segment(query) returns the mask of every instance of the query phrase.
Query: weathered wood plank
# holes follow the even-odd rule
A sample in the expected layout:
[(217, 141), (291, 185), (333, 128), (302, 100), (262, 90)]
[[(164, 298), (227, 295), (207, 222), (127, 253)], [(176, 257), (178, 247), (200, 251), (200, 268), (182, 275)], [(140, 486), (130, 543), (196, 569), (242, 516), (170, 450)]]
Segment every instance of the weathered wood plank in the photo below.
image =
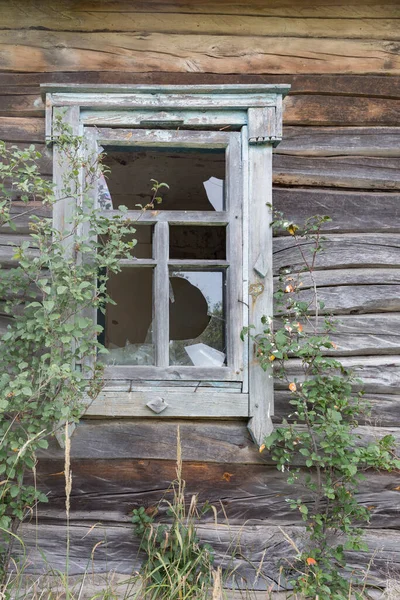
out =
[[(370, 267), (383, 267), (398, 268), (400, 264), (400, 234), (389, 234), (381, 235), (372, 233), (370, 234), (355, 234), (337, 235), (331, 234), (324, 236), (323, 244), (326, 251), (319, 253), (316, 262), (316, 268), (320, 270), (329, 268), (342, 269), (361, 267), (365, 268)], [(282, 268), (288, 267), (292, 270), (304, 267), (304, 261), (291, 235), (274, 239), (274, 269), (276, 273)], [(307, 256), (311, 256), (311, 243), (302, 239), (301, 243), (303, 252)]]
[[(329, 286), (318, 288), (318, 300), (325, 303), (324, 312), (332, 315), (361, 314), (365, 313), (390, 312), (396, 312), (400, 311), (400, 286), (396, 284), (390, 284), (378, 285), (370, 284), (364, 285)], [(311, 314), (315, 312), (315, 300), (313, 291), (309, 289), (300, 292), (299, 299), (310, 304), (309, 309)]]
[(190, 71), (223, 73), (230, 72), (264, 73), (269, 72), (325, 73), (360, 74), (365, 73), (398, 75), (400, 71), (400, 60), (395, 42), (376, 40), (341, 40), (288, 37), (287, 38), (254, 36), (226, 36), (194, 35), (185, 36), (151, 33), (144, 36), (140, 33), (97, 33), (51, 32), (23, 30), (18, 32), (3, 30), (0, 34), (0, 48), (6, 58), (0, 64), (3, 69), (28, 72), (68, 70), (72, 71), (111, 70), (144, 72), (149, 71), (164, 71), (179, 72)]
[[(254, 334), (262, 333), (261, 317), (265, 315), (273, 316), (273, 275), (271, 262), (268, 258), (272, 252), (272, 212), (271, 207), (272, 197), (271, 193), (272, 165), (272, 147), (268, 145), (251, 143), (246, 148), (249, 169), (248, 176), (249, 187), (248, 196), (249, 242), (248, 255), (248, 286), (247, 295), (243, 298), (249, 308), (249, 323), (254, 324)], [(271, 416), (273, 412), (273, 388), (272, 369), (263, 370), (256, 358), (257, 348), (250, 336), (246, 340), (248, 344), (250, 417), (249, 430), (255, 442), (260, 446), (265, 436), (271, 432), (272, 428)], [(264, 109), (249, 109), (249, 137), (263, 137), (263, 127), (265, 118)]]
[(273, 188), (273, 202), (276, 209), (283, 212), (285, 217), (300, 225), (304, 223), (306, 219), (313, 215), (329, 215), (332, 221), (323, 225), (324, 233), (345, 232), (350, 233), (354, 232), (377, 233), (400, 233), (400, 194), (392, 192), (357, 191), (353, 192), (342, 190), (287, 188)]
[[(360, 425), (374, 425), (382, 427), (397, 427), (399, 422), (400, 395), (376, 394), (365, 394), (364, 397), (370, 407), (371, 414), (359, 419)], [(290, 405), (291, 395), (290, 391), (279, 390), (275, 390), (275, 403), (276, 409), (273, 419), (275, 423), (281, 423), (283, 418), (292, 420), (291, 416), (294, 407)]]
[(298, 95), (288, 96), (285, 100), (284, 124), (289, 125), (297, 124), (317, 126), (362, 126), (368, 125), (384, 126), (397, 125), (399, 121), (400, 109), (400, 104), (397, 99), (376, 98), (371, 89), (371, 97), (342, 96), (332, 90), (331, 95)]
[[(177, 426), (180, 425), (183, 461), (199, 461), (211, 463), (271, 464), (271, 460), (265, 452), (261, 454), (251, 440), (246, 421), (200, 421), (178, 420), (158, 421), (138, 419), (120, 420), (85, 419), (79, 423), (72, 437), (71, 457), (75, 460), (82, 459), (146, 459), (176, 460), (176, 444)], [(396, 440), (400, 440), (400, 429), (393, 427), (381, 427), (363, 426), (357, 429), (363, 444), (377, 436), (393, 434)], [(63, 459), (63, 451), (55, 441), (51, 441), (49, 449), (40, 451), (40, 458)], [(378, 357), (375, 361), (376, 369), (369, 365), (370, 381), (373, 375), (378, 379), (380, 366)], [(388, 369), (388, 373), (383, 373), (381, 379), (399, 379), (399, 375)], [(396, 390), (383, 390), (377, 386), (379, 393), (396, 394)], [(292, 375), (298, 372), (297, 366), (293, 364)], [(360, 367), (361, 359), (352, 362), (351, 367), (356, 362)], [(353, 359), (346, 359), (346, 364)]]
[[(4, 117), (7, 116), (30, 117), (39, 117), (44, 115), (44, 105), (39, 90), (35, 90), (35, 93), (30, 95), (0, 95), (0, 116)], [(1, 67), (1, 61), (0, 63), (0, 69)]]
[[(337, 37), (391, 39), (398, 39), (399, 35), (393, 16), (393, 6), (387, 8), (391, 18), (377, 18), (375, 10), (372, 18), (364, 18), (356, 23), (354, 18), (349, 18), (349, 7), (346, 5), (345, 18), (335, 18), (331, 16), (332, 7), (318, 6), (318, 17), (314, 16), (317, 10), (305, 19), (304, 11), (296, 11), (296, 4), (292, 13), (283, 17), (274, 14), (274, 10), (261, 10), (253, 1), (243, 8), (244, 14), (237, 14), (229, 4), (222, 7), (223, 19), (207, 13), (213, 12), (213, 6), (204, 4), (200, 12), (185, 4), (185, 13), (179, 13), (179, 4), (173, 11), (173, 4), (149, 3), (149, 9), (153, 4), (157, 14), (163, 13), (163, 18), (154, 19), (155, 12), (145, 12), (139, 2), (128, 6), (124, 3), (110, 7), (85, 2), (76, 7), (64, 2), (55, 15), (51, 2), (41, 2), (40, 11), (30, 10), (28, 5), (22, 11), (3, 0), (0, 4), (2, 12), (2, 29), (40, 29), (61, 31), (65, 30), (87, 32), (104, 30), (104, 19), (107, 19), (107, 31), (133, 31), (150, 32), (228, 34), (241, 35), (267, 35), (317, 37)], [(323, 13), (330, 15), (326, 20)], [(361, 7), (357, 6), (357, 15)]]
[[(400, 387), (400, 355), (393, 356), (353, 357), (345, 357), (340, 360), (344, 367), (353, 371), (354, 375), (362, 381), (361, 385), (354, 385), (355, 389), (363, 389), (366, 393), (373, 394), (398, 394)], [(295, 380), (301, 382), (303, 378), (303, 371), (301, 366), (301, 362), (297, 359), (290, 359), (287, 363), (287, 373), (290, 380)], [(275, 381), (276, 389), (286, 390), (287, 386), (285, 382)]]
[[(112, 9), (105, 7), (101, 10), (86, 8), (84, 3), (79, 6), (67, 5), (55, 14), (50, 2), (41, 2), (41, 10), (19, 10), (3, 0), (0, 6), (2, 13), (2, 28), (18, 30), (23, 29), (40, 29), (56, 31), (103, 32), (105, 19), (107, 19), (107, 30), (115, 32), (169, 33), (174, 34), (250, 35), (290, 37), (322, 37), (337, 38), (398, 40), (400, 36), (396, 21), (392, 18), (326, 18), (322, 16), (305, 18), (293, 15), (284, 17), (259, 14), (249, 16), (249, 10), (254, 10), (254, 2), (243, 8), (244, 14), (224, 14), (223, 18), (212, 14), (197, 14), (186, 5), (184, 13), (170, 11), (138, 12), (138, 6), (123, 6)], [(154, 18), (160, 12), (164, 13), (162, 18)], [(207, 6), (205, 11), (210, 12)]]
[[(335, 331), (330, 333), (330, 337), (338, 349), (326, 350), (326, 354), (332, 354), (338, 356), (352, 356), (394, 354), (400, 354), (400, 313), (377, 313), (379, 314), (349, 315), (341, 315), (335, 322)], [(304, 331), (311, 333), (317, 332), (321, 333), (325, 331), (324, 329), (323, 320), (321, 320), (314, 331), (314, 322), (312, 325), (304, 324)], [(278, 319), (275, 326), (279, 325)]]
[[(359, 285), (385, 285), (400, 284), (400, 269), (394, 268), (360, 268), (338, 269), (334, 268), (329, 270), (315, 270), (311, 279), (310, 273), (305, 272), (300, 275), (301, 286), (303, 290), (314, 288), (314, 282), (318, 288), (338, 286)], [(278, 286), (278, 278), (275, 276), (275, 285)]]
[[(281, 564), (291, 560), (293, 549), (284, 534), (293, 540), (300, 549), (304, 546), (304, 531), (302, 527), (291, 526), (285, 527), (284, 533), (276, 526), (229, 526), (222, 524), (206, 524), (198, 526), (198, 532), (201, 542), (207, 542), (214, 548), (216, 556), (216, 564), (222, 564), (230, 573), (235, 572), (235, 578), (240, 588), (244, 585), (256, 589), (266, 589), (282, 580), (280, 569)], [(70, 574), (82, 573), (86, 571), (89, 561), (92, 571), (113, 571), (129, 574), (140, 567), (140, 557), (138, 553), (139, 540), (133, 535), (131, 526), (108, 527), (100, 524), (92, 529), (87, 525), (77, 523), (70, 527)], [(24, 525), (21, 532), (28, 554), (28, 571), (38, 573), (46, 567), (63, 571), (65, 564), (66, 527), (41, 523), (39, 528), (29, 524)], [(367, 553), (357, 552), (349, 553), (349, 567), (359, 571), (370, 562), (370, 577), (385, 583), (388, 573), (388, 568), (397, 569), (400, 562), (400, 532), (379, 529), (368, 531), (364, 538), (370, 549)], [(42, 551), (45, 555), (48, 562), (44, 565)], [(260, 572), (257, 578), (255, 571), (258, 567)]]
[(290, 96), (299, 95), (336, 95), (338, 102), (342, 96), (353, 96), (353, 102), (357, 102), (357, 97), (380, 99), (400, 99), (400, 77), (393, 77), (368, 75), (347, 75), (339, 74), (335, 75), (273, 74), (268, 75), (243, 73), (230, 74), (198, 73), (127, 72), (97, 71), (66, 72), (61, 69), (57, 72), (51, 73), (22, 73), (0, 72), (0, 87), (2, 95), (26, 95), (39, 94), (39, 85), (51, 83), (96, 84), (176, 84), (180, 85), (199, 84), (222, 84), (255, 83), (292, 84)]
[(286, 126), (283, 132), (283, 138), (279, 145), (274, 149), (274, 153), (296, 156), (341, 156), (345, 155), (350, 156), (389, 157), (400, 157), (400, 128), (386, 127), (357, 127), (353, 128), (343, 127), (294, 127)]
[[(133, 416), (138, 417), (175, 418), (183, 415), (187, 418), (209, 418), (248, 417), (248, 395), (219, 392), (205, 392), (199, 391), (194, 388), (190, 391), (181, 392), (173, 391), (167, 388), (158, 388), (150, 392), (144, 389), (140, 391), (112, 391), (102, 392), (89, 406), (85, 413), (88, 416), (104, 416), (116, 417)], [(157, 414), (148, 408), (147, 404), (153, 398), (162, 398), (168, 407), (162, 411), (162, 415)]]
[(294, 186), (302, 186), (358, 188), (378, 190), (400, 190), (400, 159), (396, 157), (387, 158), (375, 157), (341, 156), (322, 157), (316, 156), (307, 157), (299, 156), (289, 156), (276, 154), (273, 158), (273, 179), (274, 185)]
[[(232, 525), (256, 525), (260, 523), (285, 526), (303, 522), (300, 512), (291, 510), (286, 499), (302, 494), (308, 505), (312, 507), (312, 495), (298, 485), (289, 485), (286, 480), (287, 474), (282, 473), (273, 466), (229, 464), (205, 464), (197, 462), (184, 464), (183, 477), (186, 483), (186, 493), (189, 500), (193, 494), (198, 495), (199, 506), (208, 501), (214, 505), (219, 514), (219, 521), (225, 521), (223, 511)], [(163, 499), (170, 499), (170, 486), (176, 475), (176, 464), (172, 461), (138, 461), (126, 460), (81, 460), (72, 462), (73, 486), (71, 501), (71, 522), (87, 519), (92, 522), (129, 523), (131, 510), (142, 505), (149, 507), (157, 505)], [(400, 524), (400, 515), (397, 509), (399, 477), (397, 473), (380, 473), (368, 472), (357, 496), (362, 505), (371, 507), (371, 528), (397, 529)], [(55, 523), (65, 521), (65, 499), (63, 461), (54, 461), (40, 461), (38, 467), (38, 486), (49, 496), (49, 503), (38, 507), (40, 520)], [(166, 502), (160, 504), (158, 519), (169, 521)], [(214, 522), (215, 515), (211, 512), (204, 517), (204, 522)]]
[(44, 135), (44, 124), (43, 119), (39, 118), (7, 117), (0, 117), (0, 140), (8, 142), (20, 142), (33, 143), (37, 142), (43, 144), (45, 140)]
[[(88, 12), (93, 17), (113, 20), (121, 13), (147, 13), (164, 14), (180, 12), (205, 15), (212, 14), (219, 16), (236, 15), (272, 16), (290, 18), (294, 17), (301, 18), (367, 18), (376, 19), (400, 17), (399, 7), (394, 0), (386, 0), (382, 2), (354, 0), (347, 2), (339, 0), (333, 5), (327, 0), (319, 0), (311, 5), (304, 0), (299, 0), (292, 5), (282, 0), (270, 0), (267, 6), (253, 0), (247, 3), (242, 1), (234, 3), (230, 0), (220, 0), (217, 6), (210, 0), (202, 0), (194, 5), (186, 0), (155, 0), (147, 1), (144, 5), (141, 1), (119, 0), (105, 3), (99, 3), (94, 0), (86, 0), (73, 8), (67, 0), (61, 0), (59, 8), (60, 20), (71, 21), (74, 14), (84, 22)], [(56, 19), (51, 4), (41, 1), (41, 7), (44, 19)], [(28, 6), (15, 11), (15, 16), (27, 20), (27, 8), (37, 6), (28, 2)], [(7, 7), (7, 0), (2, 0), (1, 6)]]

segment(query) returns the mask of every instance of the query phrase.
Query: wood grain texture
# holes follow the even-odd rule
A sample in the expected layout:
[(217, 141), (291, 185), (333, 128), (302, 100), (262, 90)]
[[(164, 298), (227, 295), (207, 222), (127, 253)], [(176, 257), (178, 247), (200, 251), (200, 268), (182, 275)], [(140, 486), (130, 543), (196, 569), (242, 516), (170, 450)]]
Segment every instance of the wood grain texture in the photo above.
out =
[(280, 155), (274, 155), (273, 166), (273, 179), (274, 185), (293, 186), (307, 186), (339, 188), (351, 188), (381, 190), (400, 190), (400, 159), (396, 157), (392, 158), (347, 156), (333, 156), (325, 157), (313, 156), (309, 157)]
[[(309, 312), (315, 314), (315, 304), (314, 281), (317, 289), (317, 300), (325, 303), (323, 314), (346, 315), (344, 314), (356, 315), (360, 313), (371, 313), (375, 311), (379, 313), (389, 312), (394, 313), (399, 307), (398, 299), (400, 270), (395, 268), (390, 269), (384, 268), (375, 269), (367, 268), (356, 268), (352, 269), (332, 269), (328, 271), (316, 271), (312, 281), (310, 276), (305, 273), (301, 275), (297, 283), (300, 287), (298, 299), (309, 303)], [(380, 353), (380, 345), (376, 337), (376, 354)], [(275, 289), (282, 289), (282, 284), (275, 280)], [(284, 288), (294, 280), (290, 279), (284, 281)], [(277, 304), (276, 313), (280, 310)], [(358, 354), (354, 346), (354, 354)], [(360, 347), (360, 354), (364, 354)]]
[[(374, 19), (391, 18), (400, 18), (400, 10), (395, 0), (386, 0), (379, 2), (375, 0), (350, 0), (350, 2), (339, 0), (333, 5), (327, 0), (317, 0), (310, 5), (306, 0), (299, 0), (295, 3), (288, 3), (283, 0), (270, 0), (267, 6), (254, 0), (249, 2), (226, 0), (220, 0), (217, 5), (210, 0), (202, 0), (193, 4), (185, 0), (151, 0), (144, 3), (137, 0), (109, 0), (105, 3), (99, 3), (94, 0), (85, 0), (73, 6), (66, 0), (61, 0), (58, 13), (61, 22), (68, 19), (72, 21), (74, 15), (84, 21), (86, 15), (111, 20), (121, 13), (167, 13), (213, 14), (219, 16), (236, 15), (273, 16), (290, 18), (295, 17), (306, 18), (335, 18), (370, 18)], [(23, 7), (16, 7), (15, 16), (26, 20), (27, 12), (40, 6), (44, 18), (54, 19), (55, 15), (49, 0), (42, 0), (38, 3), (33, 0), (27, 0)], [(2, 8), (8, 8), (7, 0), (2, 0)], [(40, 15), (35, 18), (40, 19)]]
[[(280, 567), (282, 563), (293, 560), (293, 549), (278, 526), (258, 525), (250, 526), (205, 524), (199, 526), (198, 533), (201, 541), (210, 543), (215, 551), (216, 563), (228, 568), (231, 573), (235, 570), (235, 578), (239, 587), (251, 587), (255, 589), (277, 588), (277, 582), (281, 580)], [(86, 569), (89, 562), (90, 568), (98, 572), (113, 571), (129, 574), (140, 567), (141, 557), (138, 553), (138, 539), (134, 537), (130, 526), (107, 527), (101, 523), (92, 529), (83, 523), (75, 523), (70, 528), (71, 543), (70, 564), (70, 574), (83, 573)], [(400, 562), (400, 535), (397, 531), (373, 529), (366, 532), (365, 541), (369, 547), (368, 553), (354, 552), (348, 554), (348, 564), (358, 572), (371, 560), (370, 576), (377, 583), (386, 581), (390, 569), (397, 569)], [(28, 555), (28, 567), (26, 571), (39, 573), (44, 567), (41, 549), (45, 551), (47, 561), (46, 568), (63, 569), (65, 562), (66, 528), (59, 525), (41, 523), (39, 529), (32, 524), (25, 524), (21, 531)], [(303, 527), (289, 526), (284, 528), (285, 535), (290, 537), (299, 548), (304, 547), (305, 540)], [(259, 567), (260, 572), (257, 578), (255, 570)]]
[(400, 157), (400, 128), (382, 127), (303, 127), (292, 127), (288, 126), (284, 128), (282, 140), (274, 151), (275, 154), (282, 154), (296, 156), (310, 156), (314, 157), (341, 156), (345, 155), (350, 156), (389, 157)]
[(323, 226), (324, 233), (396, 233), (400, 233), (400, 194), (393, 192), (357, 191), (351, 192), (341, 189), (280, 188), (276, 187), (273, 191), (273, 202), (276, 209), (283, 212), (286, 218), (296, 223), (301, 224), (312, 215), (329, 215), (332, 220)]
[[(353, 372), (354, 376), (360, 379), (361, 383), (354, 386), (355, 389), (361, 389), (370, 394), (398, 394), (400, 387), (400, 355), (393, 356), (353, 357), (344, 357), (341, 361), (342, 365)], [(303, 371), (299, 359), (290, 359), (287, 363), (287, 372), (289, 380), (303, 381)], [(277, 389), (287, 389), (287, 384), (279, 381), (275, 383)]]
[(278, 74), (223, 73), (219, 74), (207, 73), (130, 72), (94, 71), (68, 72), (61, 70), (50, 73), (24, 73), (0, 72), (1, 95), (23, 95), (39, 93), (39, 85), (51, 83), (96, 84), (176, 84), (180, 85), (201, 84), (238, 84), (243, 83), (250, 84), (258, 83), (291, 84), (291, 97), (301, 95), (333, 95), (339, 98), (343, 96), (357, 98), (391, 99), (395, 100), (400, 98), (400, 77), (382, 75), (378, 76), (366, 74), (358, 75), (337, 74), (333, 75), (311, 74)]
[[(63, 2), (56, 13), (50, 0), (40, 2), (40, 11), (35, 4), (27, 3), (21, 8), (3, 0), (0, 4), (2, 15), (1, 29), (40, 29), (57, 31), (104, 32), (106, 22), (108, 31), (121, 32), (138, 32), (149, 33), (153, 32), (186, 34), (243, 35), (279, 36), (344, 38), (389, 39), (398, 40), (400, 35), (393, 15), (394, 7), (389, 7), (385, 18), (365, 18), (357, 20), (349, 17), (348, 8), (335, 18), (331, 16), (332, 7), (321, 7), (318, 16), (307, 16), (294, 6), (293, 14), (282, 16), (271, 11), (261, 10), (254, 1), (243, 7), (243, 14), (229, 14), (233, 7), (226, 4), (220, 8), (222, 14), (212, 14), (214, 8), (211, 2), (198, 12), (189, 4), (173, 7), (173, 3), (162, 6), (158, 3), (149, 3), (146, 13), (140, 3), (126, 3), (99, 5), (83, 2), (78, 5)], [(185, 12), (179, 12), (180, 7)], [(358, 14), (361, 7), (357, 7)]]
[[(249, 242), (248, 253), (248, 287), (247, 294), (244, 298), (249, 308), (249, 323), (254, 325), (254, 334), (262, 333), (261, 319), (265, 315), (273, 316), (273, 275), (271, 262), (267, 258), (271, 256), (273, 239), (271, 226), (273, 217), (271, 208), (272, 178), (272, 149), (270, 145), (250, 143), (246, 148), (246, 155), (249, 167), (248, 180), (249, 184), (248, 193)], [(255, 443), (260, 446), (265, 438), (272, 430), (271, 416), (273, 412), (273, 388), (272, 369), (263, 370), (256, 357), (257, 347), (249, 335), (246, 339), (248, 345), (250, 418), (248, 426)], [(249, 134), (252, 140), (263, 135), (264, 115), (263, 109), (249, 109)]]
[(333, 95), (339, 98), (343, 96), (351, 96), (355, 98), (400, 99), (400, 77), (382, 75), (378, 76), (365, 74), (361, 75), (348, 75), (340, 74), (332, 75), (310, 74), (275, 74), (223, 73), (219, 74), (205, 73), (131, 72), (91, 71), (66, 72), (61, 69), (57, 72), (47, 73), (24, 73), (0, 72), (1, 95), (23, 95), (39, 93), (39, 85), (51, 83), (79, 83), (88, 85), (99, 84), (176, 84), (180, 85), (201, 84), (250, 84), (258, 83), (291, 84), (291, 97), (298, 95)]
[[(324, 236), (323, 243), (325, 250), (318, 255), (316, 262), (316, 269), (320, 270), (329, 268), (340, 269), (377, 267), (375, 268), (385, 267), (396, 268), (400, 267), (400, 234), (389, 234), (381, 235), (372, 233), (370, 234), (351, 234), (339, 235), (331, 234)], [(304, 266), (302, 256), (292, 236), (274, 238), (274, 270), (276, 274), (282, 268), (289, 268), (295, 270)], [(310, 258), (311, 242), (300, 239), (299, 243), (306, 257)]]
[(284, 38), (255, 36), (249, 37), (235, 36), (183, 35), (156, 33), (94, 33), (54, 32), (27, 30), (12, 31), (2, 30), (0, 34), (0, 48), (3, 58), (0, 64), (2, 70), (35, 72), (111, 70), (144, 72), (155, 71), (183, 72), (187, 71), (223, 73), (230, 72), (265, 73), (300, 73), (385, 74), (398, 75), (400, 71), (400, 59), (398, 55), (398, 44), (394, 41), (344, 39), (340, 40), (288, 37)]
[(174, 418), (184, 416), (188, 418), (208, 418), (247, 417), (249, 413), (247, 394), (235, 394), (218, 391), (201, 392), (195, 389), (184, 391), (172, 391), (166, 387), (164, 388), (153, 388), (149, 391), (144, 388), (139, 391), (113, 391), (109, 390), (101, 393), (88, 407), (85, 414), (89, 416), (116, 417), (132, 416), (137, 417), (157, 418), (161, 417), (148, 408), (149, 401), (161, 398), (167, 405), (162, 414), (162, 418)]
[[(89, 522), (129, 523), (131, 510), (140, 506), (152, 507), (161, 502), (156, 520), (169, 521), (167, 501), (171, 498), (171, 482), (176, 478), (176, 466), (174, 462), (157, 460), (145, 461), (124, 459), (119, 461), (107, 460), (81, 460), (72, 462), (72, 470), (74, 475), (71, 502), (71, 522), (78, 522), (86, 518)], [(253, 525), (262, 524), (287, 526), (302, 523), (300, 512), (291, 510), (285, 499), (304, 492), (300, 485), (288, 485), (285, 476), (273, 466), (229, 464), (206, 464), (198, 462), (186, 462), (183, 468), (187, 497), (197, 494), (199, 505), (206, 502), (213, 504), (218, 512), (220, 521), (224, 521), (224, 511), (232, 525)], [(400, 517), (396, 507), (399, 497), (398, 486), (400, 482), (398, 473), (368, 473), (357, 497), (362, 506), (371, 506), (371, 528), (399, 529)], [(38, 486), (49, 496), (49, 504), (39, 506), (39, 520), (61, 524), (65, 518), (65, 501), (63, 461), (39, 461), (38, 470)], [(204, 522), (212, 523), (215, 518), (211, 511), (204, 518)], [(311, 507), (312, 494), (306, 493), (305, 502)]]
[[(176, 445), (177, 425), (181, 426), (182, 456), (185, 462), (201, 461), (209, 463), (271, 464), (271, 460), (265, 452), (261, 454), (251, 440), (246, 421), (198, 421), (180, 420), (150, 421), (142, 419), (83, 419), (72, 435), (71, 457), (75, 460), (86, 459), (145, 459), (176, 460)], [(394, 427), (376, 427), (364, 425), (356, 429), (360, 436), (360, 444), (384, 435), (393, 434), (396, 440), (400, 440), (400, 430)], [(63, 451), (55, 441), (51, 441), (49, 448), (38, 453), (40, 458), (63, 459)], [(378, 358), (367, 367), (371, 381), (373, 373), (378, 379), (383, 360), (378, 365)], [(380, 379), (399, 378), (398, 374), (388, 369), (388, 373), (383, 373)], [(345, 364), (360, 365), (362, 359), (344, 359)], [(297, 362), (292, 361), (291, 374), (297, 377), (298, 369)], [(396, 395), (396, 391), (389, 389), (382, 393)], [(398, 366), (399, 358), (396, 363), (387, 361), (387, 365)]]
[(318, 95), (298, 95), (288, 96), (284, 102), (285, 109), (284, 116), (284, 124), (293, 125), (297, 124), (317, 126), (358, 126), (369, 125), (384, 126), (397, 125), (400, 111), (399, 99), (374, 97), (372, 89), (370, 97), (345, 95), (340, 95), (339, 91), (331, 91), (329, 96), (327, 91), (322, 90)]
[[(359, 314), (341, 315), (335, 322), (335, 329), (329, 336), (332, 341), (337, 345), (337, 350), (325, 350), (326, 354), (331, 354), (337, 356), (354, 356), (373, 355), (400, 354), (400, 313)], [(325, 333), (323, 321), (321, 318), (319, 325), (314, 331), (314, 324), (311, 326), (307, 324), (304, 325), (304, 331), (312, 334), (316, 331), (320, 333)], [(275, 327), (279, 326), (279, 320), (277, 320)]]
[(44, 121), (40, 118), (6, 117), (0, 117), (0, 140), (8, 142), (25, 142), (33, 143), (37, 142), (43, 144), (45, 140), (44, 133)]

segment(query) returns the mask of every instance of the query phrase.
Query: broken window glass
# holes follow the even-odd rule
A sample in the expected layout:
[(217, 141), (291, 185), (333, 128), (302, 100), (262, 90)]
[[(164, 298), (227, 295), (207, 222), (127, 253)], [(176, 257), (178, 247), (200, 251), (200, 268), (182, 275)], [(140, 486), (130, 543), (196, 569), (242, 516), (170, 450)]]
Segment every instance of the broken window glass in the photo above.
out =
[(110, 275), (108, 282), (108, 292), (117, 305), (108, 304), (106, 313), (105, 326), (105, 345), (109, 352), (101, 357), (106, 364), (123, 365), (154, 365), (154, 346), (152, 338), (152, 316), (153, 268), (122, 268), (121, 272)]
[(225, 306), (225, 274), (221, 271), (204, 270), (200, 271), (183, 271), (173, 270), (170, 274), (170, 365), (187, 365), (205, 367), (222, 366), (226, 363)]
[(204, 211), (224, 210), (225, 149), (209, 149), (205, 150), (193, 149), (158, 148), (147, 149), (143, 148), (116, 148), (108, 147), (103, 162), (109, 170), (106, 181), (107, 193), (104, 186), (104, 203), (108, 203), (115, 208), (123, 204), (131, 210), (137, 210), (139, 206), (147, 206), (152, 201), (151, 179), (167, 183), (170, 189), (163, 189), (161, 204), (154, 206), (155, 210)]

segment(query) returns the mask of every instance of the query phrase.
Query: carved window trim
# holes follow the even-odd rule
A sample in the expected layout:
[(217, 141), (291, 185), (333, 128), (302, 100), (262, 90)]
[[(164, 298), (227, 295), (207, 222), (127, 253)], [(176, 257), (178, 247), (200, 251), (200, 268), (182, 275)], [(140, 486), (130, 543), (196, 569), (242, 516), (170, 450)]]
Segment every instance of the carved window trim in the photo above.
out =
[[(46, 98), (46, 134), (51, 140), (54, 118), (59, 116), (72, 127), (73, 133), (86, 136), (92, 149), (104, 143), (143, 144), (145, 139), (158, 143), (198, 145), (205, 147), (221, 146), (227, 149), (228, 196), (233, 204), (221, 219), (233, 230), (228, 234), (226, 267), (231, 270), (229, 289), (229, 309), (232, 319), (228, 336), (228, 365), (220, 368), (172, 367), (166, 364), (165, 345), (155, 367), (106, 367), (106, 384), (98, 398), (88, 406), (87, 414), (94, 416), (128, 416), (172, 418), (178, 417), (211, 418), (249, 418), (249, 428), (254, 440), (259, 444), (272, 428), (271, 419), (273, 412), (273, 382), (271, 373), (263, 371), (256, 360), (254, 343), (241, 344), (238, 338), (242, 326), (251, 323), (260, 331), (262, 315), (272, 315), (272, 237), (271, 226), (272, 174), (272, 148), (280, 141), (282, 134), (282, 99), (290, 86), (248, 85), (202, 86), (98, 86), (90, 87), (79, 85), (65, 86), (50, 85), (42, 87)], [(174, 216), (165, 216), (148, 217), (156, 226), (155, 244), (164, 247), (168, 222), (175, 222)], [(60, 202), (53, 212), (55, 227), (63, 222), (68, 208)], [(55, 156), (54, 180), (57, 187), (62, 179), (59, 170), (60, 157)], [(208, 221), (217, 217), (203, 214), (199, 218)], [(239, 271), (238, 277), (232, 277), (233, 267)], [(166, 256), (162, 268), (168, 268)], [(156, 328), (156, 336), (164, 335)], [(181, 216), (182, 223), (188, 222)]]

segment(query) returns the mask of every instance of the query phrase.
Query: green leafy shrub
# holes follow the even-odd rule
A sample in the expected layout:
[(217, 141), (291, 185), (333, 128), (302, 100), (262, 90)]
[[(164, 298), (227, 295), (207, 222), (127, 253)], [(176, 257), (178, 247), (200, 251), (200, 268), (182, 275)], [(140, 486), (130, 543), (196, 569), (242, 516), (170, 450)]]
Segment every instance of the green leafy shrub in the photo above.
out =
[[(324, 313), (325, 306), (318, 298), (315, 270), (317, 256), (323, 249), (322, 227), (328, 217), (315, 217), (308, 220), (302, 229), (278, 215), (275, 225), (291, 234), (304, 266), (296, 272), (286, 268), (280, 275), (280, 286), (276, 293), (278, 327), (274, 330), (271, 318), (263, 317), (263, 333), (253, 337), (259, 362), (266, 371), (273, 365), (275, 375), (290, 391), (291, 415), (265, 441), (260, 450), (268, 449), (279, 470), (286, 473), (288, 482), (295, 485), (296, 497), (287, 500), (291, 508), (300, 513), (308, 534), (308, 541), (303, 550), (299, 550), (294, 562), (286, 566), (286, 573), (295, 593), (302, 597), (323, 600), (338, 600), (362, 597), (362, 592), (353, 589), (358, 582), (357, 576), (346, 575), (346, 550), (367, 550), (361, 526), (370, 522), (370, 511), (358, 503), (356, 495), (367, 469), (391, 470), (400, 468), (400, 462), (395, 455), (395, 441), (391, 434), (363, 446), (360, 436), (357, 432), (358, 420), (369, 411), (361, 392), (353, 392), (361, 383), (335, 356), (336, 344), (330, 339), (336, 323)], [(298, 377), (291, 376), (291, 362), (296, 359)], [(303, 291), (306, 277), (311, 294)], [(295, 467), (301, 463), (306, 467)]]
[[(46, 502), (46, 496), (29, 483), (28, 474), (35, 470), (37, 450), (47, 448), (49, 435), (64, 427), (64, 423), (77, 421), (88, 402), (98, 394), (102, 385), (102, 371), (96, 362), (97, 353), (106, 351), (97, 340), (101, 329), (92, 317), (94, 310), (104, 311), (107, 302), (111, 301), (107, 293), (108, 275), (120, 271), (119, 260), (128, 255), (135, 242), (126, 242), (126, 234), (134, 232), (132, 224), (123, 219), (123, 211), (111, 219), (102, 217), (92, 205), (91, 192), (102, 170), (101, 159), (97, 156), (86, 156), (84, 139), (73, 135), (60, 124), (54, 143), (65, 158), (66, 166), (62, 194), (55, 198), (53, 185), (41, 176), (39, 168), (40, 153), (33, 146), (23, 150), (0, 143), (0, 226), (18, 231), (18, 220), (34, 211), (38, 204), (52, 208), (65, 197), (70, 199), (72, 210), (64, 231), (56, 230), (48, 218), (31, 217), (29, 234), (11, 249), (13, 262), (10, 268), (0, 270), (1, 312), (9, 317), (9, 325), (1, 340), (0, 348), (0, 580), (6, 577), (16, 532), (21, 521), (31, 516), (37, 502)], [(23, 208), (16, 210), (15, 198)]]

